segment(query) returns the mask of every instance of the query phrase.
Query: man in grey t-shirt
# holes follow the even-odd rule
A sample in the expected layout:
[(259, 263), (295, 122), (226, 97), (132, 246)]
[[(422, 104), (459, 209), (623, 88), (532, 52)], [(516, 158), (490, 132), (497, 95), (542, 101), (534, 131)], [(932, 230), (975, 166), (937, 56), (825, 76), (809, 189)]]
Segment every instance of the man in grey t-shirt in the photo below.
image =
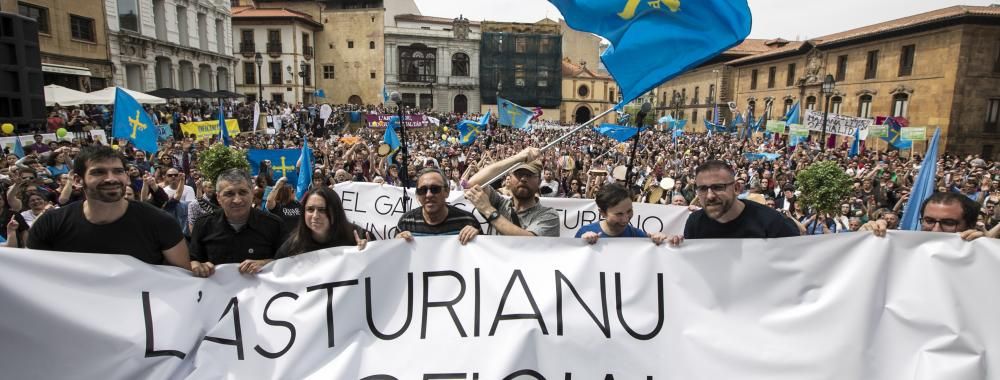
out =
[[(559, 237), (559, 217), (555, 209), (540, 205), (538, 195), (540, 183), (541, 164), (538, 160), (541, 152), (536, 148), (527, 148), (518, 154), (485, 167), (469, 180), (471, 187), (464, 194), (490, 225), (489, 234), (516, 236), (536, 236)], [(509, 181), (514, 198), (506, 198), (495, 191), (486, 182), (507, 169), (516, 165), (509, 175)]]

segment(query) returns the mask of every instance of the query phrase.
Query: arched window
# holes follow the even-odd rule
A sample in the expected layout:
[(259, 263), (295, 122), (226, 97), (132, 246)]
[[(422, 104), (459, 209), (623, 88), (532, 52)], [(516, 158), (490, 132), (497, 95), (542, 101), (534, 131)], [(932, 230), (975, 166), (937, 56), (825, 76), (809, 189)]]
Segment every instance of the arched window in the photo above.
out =
[(843, 101), (841, 97), (837, 96), (830, 99), (830, 107), (829, 112), (833, 114), (840, 114), (841, 110), (841, 106)]
[(859, 99), (858, 117), (865, 118), (871, 118), (871, 113), (872, 95), (862, 95)]
[(699, 95), (700, 89), (697, 85), (694, 89), (694, 93), (692, 101), (692, 104), (698, 104), (699, 102)]
[(412, 46), (399, 47), (400, 71), (400, 80), (404, 82), (413, 82), (434, 83), (436, 79), (436, 60), (435, 49), (429, 48), (421, 44), (413, 44)]
[(906, 117), (908, 109), (909, 95), (904, 93), (900, 93), (893, 96), (892, 113), (892, 117)]
[(787, 115), (791, 109), (793, 105), (793, 100), (791, 99), (785, 99), (784, 103), (783, 114), (781, 115)]
[(452, 56), (452, 76), (466, 77), (470, 75), (469, 64), (469, 57), (464, 53), (457, 53)]
[(808, 96), (806, 100), (806, 109), (815, 111), (816, 105), (816, 97), (814, 96)]

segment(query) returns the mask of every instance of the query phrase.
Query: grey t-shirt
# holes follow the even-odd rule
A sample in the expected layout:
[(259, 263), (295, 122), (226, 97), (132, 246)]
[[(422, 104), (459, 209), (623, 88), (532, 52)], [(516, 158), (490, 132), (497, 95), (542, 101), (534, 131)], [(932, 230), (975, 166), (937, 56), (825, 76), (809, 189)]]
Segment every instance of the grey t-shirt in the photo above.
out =
[[(539, 202), (532, 207), (516, 213), (516, 217), (512, 217), (515, 211), (512, 199), (503, 196), (499, 194), (490, 186), (481, 187), (488, 193), (491, 205), (498, 210), (499, 214), (506, 218), (515, 224), (537, 236), (552, 237), (559, 237), (560, 233), (559, 218), (558, 214), (554, 208), (542, 206)], [(501, 235), (491, 224), (488, 229), (487, 233), (493, 235)]]

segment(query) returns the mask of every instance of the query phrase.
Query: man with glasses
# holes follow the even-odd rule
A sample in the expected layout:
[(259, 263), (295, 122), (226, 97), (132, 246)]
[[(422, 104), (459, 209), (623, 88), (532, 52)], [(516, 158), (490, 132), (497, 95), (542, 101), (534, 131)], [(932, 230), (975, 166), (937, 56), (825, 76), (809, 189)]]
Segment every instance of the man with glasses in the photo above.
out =
[(737, 199), (735, 174), (732, 168), (723, 161), (711, 160), (702, 164), (695, 169), (695, 179), (697, 195), (705, 207), (690, 214), (685, 224), (684, 237), (673, 236), (668, 240), (673, 245), (678, 245), (685, 239), (738, 238), (774, 238), (800, 236), (798, 228), (775, 210), (759, 203)]
[[(996, 230), (985, 233), (975, 229), (979, 211), (980, 205), (963, 194), (951, 192), (936, 192), (923, 202), (921, 208), (920, 231), (958, 233), (963, 240), (970, 241), (984, 236), (997, 237)], [(885, 237), (888, 226), (885, 220), (880, 219), (866, 223), (859, 230), (870, 231), (876, 236)]]
[[(538, 196), (541, 179), (541, 164), (538, 160), (541, 156), (541, 151), (537, 148), (529, 147), (515, 155), (494, 163), (480, 170), (469, 181), (470, 188), (465, 191), (465, 196), (490, 225), (490, 233), (508, 236), (536, 236), (559, 237), (559, 217), (555, 209), (540, 205)], [(508, 178), (513, 197), (509, 198), (500, 195), (486, 182), (514, 166)]]
[(418, 175), (416, 191), (416, 195), (421, 207), (409, 211), (402, 215), (397, 223), (397, 237), (411, 242), (414, 236), (451, 235), (459, 234), (459, 241), (463, 246), (482, 232), (480, 225), (473, 214), (448, 204), (447, 201), (450, 191), (444, 172), (436, 168), (425, 168)]

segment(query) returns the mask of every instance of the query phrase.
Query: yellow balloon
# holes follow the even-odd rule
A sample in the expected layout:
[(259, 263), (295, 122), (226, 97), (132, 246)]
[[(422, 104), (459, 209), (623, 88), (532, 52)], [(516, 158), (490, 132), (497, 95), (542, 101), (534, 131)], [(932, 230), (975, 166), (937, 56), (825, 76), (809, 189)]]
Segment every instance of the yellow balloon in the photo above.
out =
[(442, 134), (441, 137), (442, 140), (446, 140), (447, 139), (447, 135), (446, 134)]
[(2, 129), (2, 132), (6, 134), (12, 134), (14, 131), (14, 125), (10, 123), (4, 123), (0, 129)]
[(449, 129), (448, 127), (443, 127), (443, 131), (447, 132)]
[(113, 150), (117, 150), (116, 151), (120, 149), (119, 145), (115, 144), (114, 144), (111, 146)]

